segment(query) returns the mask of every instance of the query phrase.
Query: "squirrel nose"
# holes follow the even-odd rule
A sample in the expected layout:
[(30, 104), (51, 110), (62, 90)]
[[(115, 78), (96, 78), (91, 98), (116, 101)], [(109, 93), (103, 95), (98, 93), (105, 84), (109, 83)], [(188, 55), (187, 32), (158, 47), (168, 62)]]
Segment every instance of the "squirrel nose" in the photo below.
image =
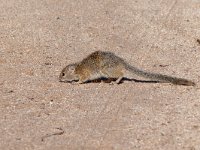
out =
[(62, 78), (60, 76), (59, 78), (59, 82), (63, 82)]

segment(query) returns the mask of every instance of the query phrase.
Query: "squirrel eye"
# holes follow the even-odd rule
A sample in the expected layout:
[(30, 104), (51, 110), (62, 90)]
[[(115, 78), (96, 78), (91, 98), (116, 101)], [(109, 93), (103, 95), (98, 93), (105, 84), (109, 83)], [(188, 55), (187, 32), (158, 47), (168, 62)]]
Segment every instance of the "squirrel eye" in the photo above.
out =
[(65, 76), (65, 73), (62, 73), (62, 76)]

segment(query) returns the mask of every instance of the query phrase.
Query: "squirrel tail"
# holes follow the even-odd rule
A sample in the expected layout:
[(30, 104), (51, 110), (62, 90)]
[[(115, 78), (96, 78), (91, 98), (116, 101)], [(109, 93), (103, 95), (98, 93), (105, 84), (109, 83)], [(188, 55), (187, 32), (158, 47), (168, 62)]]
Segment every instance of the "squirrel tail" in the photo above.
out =
[(177, 85), (193, 86), (195, 86), (195, 83), (189, 80), (181, 78), (174, 77), (166, 75), (165, 75), (154, 73), (147, 72), (134, 67), (129, 65), (128, 66), (127, 64), (126, 69), (132, 73), (133, 73), (139, 76), (147, 78), (154, 80), (157, 80), (171, 83)]

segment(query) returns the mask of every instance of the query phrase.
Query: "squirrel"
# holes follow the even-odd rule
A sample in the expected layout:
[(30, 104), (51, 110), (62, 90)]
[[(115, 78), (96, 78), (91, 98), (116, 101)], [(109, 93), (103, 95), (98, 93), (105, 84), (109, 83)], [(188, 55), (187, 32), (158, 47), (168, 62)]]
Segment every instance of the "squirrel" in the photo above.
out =
[(189, 80), (181, 78), (174, 77), (157, 73), (153, 73), (144, 71), (128, 64), (126, 61), (119, 57), (114, 54), (115, 53), (104, 51), (95, 51), (79, 62), (67, 65), (61, 72), (59, 78), (60, 82), (68, 82), (80, 84), (84, 83), (98, 79), (105, 78), (116, 79), (115, 84), (119, 84), (125, 75), (126, 71), (139, 76), (153, 80), (156, 80), (160, 82), (164, 82), (171, 83), (177, 85), (195, 86), (195, 83)]

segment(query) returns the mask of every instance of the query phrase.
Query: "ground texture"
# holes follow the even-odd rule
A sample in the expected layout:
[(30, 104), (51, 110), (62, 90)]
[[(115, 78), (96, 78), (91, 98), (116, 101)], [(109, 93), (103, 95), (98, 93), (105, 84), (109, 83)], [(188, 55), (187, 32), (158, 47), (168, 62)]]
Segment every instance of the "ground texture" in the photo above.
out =
[[(83, 150), (108, 149), (125, 150), (200, 150), (200, 90), (199, 86), (200, 74), (200, 38), (200, 0), (194, 0), (104, 0), (1, 0), (0, 5), (0, 131), (0, 150), (28, 150), (35, 149), (42, 150), (46, 149)], [(58, 77), (61, 70), (67, 64), (80, 60), (95, 50), (105, 50), (113, 52), (120, 56), (135, 66), (150, 71), (191, 79), (197, 83), (197, 87), (176, 86), (169, 84), (133, 82), (127, 81), (119, 85), (110, 85), (106, 83), (93, 83), (78, 85), (74, 85), (58, 82)]]

